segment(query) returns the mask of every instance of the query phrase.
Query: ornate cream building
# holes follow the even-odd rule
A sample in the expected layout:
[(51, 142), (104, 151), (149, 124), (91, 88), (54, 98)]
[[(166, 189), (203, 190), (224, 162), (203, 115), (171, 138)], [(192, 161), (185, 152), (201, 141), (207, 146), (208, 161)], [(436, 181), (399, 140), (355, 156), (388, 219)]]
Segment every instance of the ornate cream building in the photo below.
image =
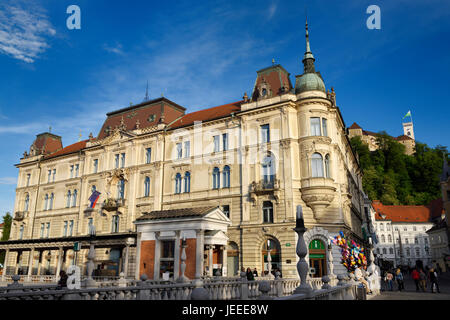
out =
[[(304, 236), (310, 249), (310, 264), (316, 277), (330, 272), (328, 249), (332, 252), (335, 275), (344, 272), (338, 247), (328, 245), (328, 240), (340, 231), (359, 243), (363, 243), (362, 229), (364, 206), (361, 173), (357, 160), (350, 146), (345, 124), (336, 102), (335, 91), (327, 92), (321, 74), (316, 72), (306, 27), (306, 52), (303, 58), (303, 74), (296, 76), (295, 87), (291, 83), (288, 72), (279, 64), (258, 71), (252, 95), (240, 101), (186, 114), (184, 108), (163, 97), (109, 113), (98, 135), (63, 148), (60, 137), (50, 133), (41, 134), (17, 165), (19, 172), (11, 239), (0, 247), (7, 251), (6, 272), (10, 274), (20, 271), (26, 275), (56, 273), (74, 262), (73, 244), (80, 241), (82, 248), (77, 257), (77, 265), (84, 266), (89, 243), (89, 224), (96, 227), (96, 275), (116, 274), (123, 271), (131, 278), (145, 273), (151, 278), (179, 275), (180, 245), (183, 237), (187, 244), (187, 275), (191, 277), (219, 271), (225, 275), (235, 275), (241, 267), (267, 271), (268, 248), (273, 269), (280, 268), (283, 277), (296, 277), (296, 252), (295, 214), (297, 205), (302, 206), (307, 231)], [(94, 211), (87, 210), (93, 189), (102, 193)]]

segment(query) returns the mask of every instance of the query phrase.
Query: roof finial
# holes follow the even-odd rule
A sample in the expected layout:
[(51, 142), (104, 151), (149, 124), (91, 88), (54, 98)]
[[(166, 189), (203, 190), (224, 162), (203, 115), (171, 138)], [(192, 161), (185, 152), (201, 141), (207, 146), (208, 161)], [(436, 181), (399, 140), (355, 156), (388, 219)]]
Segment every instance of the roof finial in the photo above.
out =
[(306, 17), (305, 27), (306, 33), (305, 31), (306, 43), (306, 51), (305, 53), (302, 61), (304, 65), (304, 73), (314, 73), (315, 71), (314, 62), (315, 60), (310, 48), (309, 36), (309, 32), (307, 19)]
[(145, 97), (144, 98), (144, 102), (149, 100), (148, 91), (148, 81), (147, 79), (147, 84)]

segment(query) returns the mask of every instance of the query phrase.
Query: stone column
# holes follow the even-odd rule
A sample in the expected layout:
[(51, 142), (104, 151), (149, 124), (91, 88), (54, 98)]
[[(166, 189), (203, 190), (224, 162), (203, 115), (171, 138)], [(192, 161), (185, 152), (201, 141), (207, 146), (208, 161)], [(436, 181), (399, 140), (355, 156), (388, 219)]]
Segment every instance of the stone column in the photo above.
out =
[(155, 235), (155, 244), (154, 263), (154, 280), (158, 280), (159, 279), (160, 267), (160, 247), (159, 232), (156, 232)]
[(203, 274), (204, 267), (203, 264), (204, 244), (204, 230), (196, 230), (196, 270), (195, 277), (196, 279), (200, 279)]
[(2, 282), (4, 281), (7, 269), (8, 264), (9, 252), (9, 248), (7, 248), (5, 253), (4, 268), (1, 278)]
[(31, 282), (31, 278), (33, 266), (34, 258), (34, 248), (35, 247), (31, 248), (30, 253), (28, 264), (27, 281), (30, 282)]
[(179, 278), (180, 274), (180, 231), (176, 231), (175, 234), (176, 234), (174, 250), (174, 277), (173, 275), (174, 280), (177, 280)]
[[(15, 268), (14, 275), (17, 275), (18, 273), (19, 266), (20, 262), (17, 260), (19, 260), (19, 256), (21, 256), (21, 251), (17, 251), (16, 259)], [(21, 260), (21, 257), (20, 258)]]
[(39, 250), (38, 265), (37, 275), (40, 276), (40, 273), (42, 261), (43, 257), (44, 257), (43, 250)]
[(227, 250), (225, 245), (223, 246), (222, 247), (222, 276), (226, 277), (228, 275), (227, 264)]
[(135, 280), (139, 280), (139, 274), (141, 265), (140, 262), (141, 262), (140, 260), (141, 242), (141, 233), (140, 231), (137, 235), (136, 244), (136, 259), (135, 263), (136, 267), (135, 270)]
[(63, 253), (64, 255), (63, 247), (59, 247), (58, 254), (57, 266), (56, 271), (56, 279), (59, 280), (59, 274), (61, 269), (61, 265), (63, 260)]
[(211, 278), (213, 275), (213, 252), (214, 246), (212, 245), (210, 245), (208, 249), (208, 263), (209, 267), (208, 274)]
[(124, 256), (123, 268), (122, 271), (124, 273), (125, 279), (128, 275), (128, 270), (129, 252), (129, 246), (131, 246), (127, 243), (124, 249), (125, 253), (123, 256)]

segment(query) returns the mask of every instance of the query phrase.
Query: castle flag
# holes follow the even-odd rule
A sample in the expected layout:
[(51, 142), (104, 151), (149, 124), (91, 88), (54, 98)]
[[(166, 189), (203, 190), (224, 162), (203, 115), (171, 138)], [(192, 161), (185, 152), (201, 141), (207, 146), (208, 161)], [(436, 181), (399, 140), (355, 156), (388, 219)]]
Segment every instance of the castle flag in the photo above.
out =
[(96, 203), (98, 200), (101, 193), (97, 191), (94, 191), (90, 197), (89, 200), (91, 203), (90, 208), (94, 208), (96, 204)]
[(409, 117), (407, 116), (411, 117), (411, 111), (409, 110), (406, 115), (402, 118), (402, 121), (405, 117)]

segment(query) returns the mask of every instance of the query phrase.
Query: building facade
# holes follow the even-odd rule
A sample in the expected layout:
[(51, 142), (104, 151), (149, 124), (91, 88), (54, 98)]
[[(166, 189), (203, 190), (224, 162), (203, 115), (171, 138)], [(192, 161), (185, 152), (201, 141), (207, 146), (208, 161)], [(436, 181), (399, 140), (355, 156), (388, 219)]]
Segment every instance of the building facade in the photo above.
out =
[(375, 246), (375, 252), (380, 259), (390, 262), (394, 267), (400, 265), (414, 267), (417, 260), (421, 260), (424, 265), (432, 265), (431, 239), (427, 233), (433, 226), (432, 218), (433, 214), (433, 209), (429, 206), (402, 206), (384, 205), (378, 201), (373, 201), (373, 207), (375, 210), (375, 226), (378, 242)]
[[(297, 277), (296, 234), (293, 230), (297, 205), (302, 207), (306, 227), (305, 240), (314, 253), (310, 260), (313, 276), (320, 276), (328, 273), (333, 262), (335, 274), (346, 272), (340, 261), (339, 247), (328, 245), (328, 239), (343, 231), (347, 238), (365, 245), (362, 229), (365, 206), (360, 168), (346, 133), (346, 127), (336, 102), (335, 91), (326, 91), (322, 76), (315, 69), (315, 59), (310, 49), (307, 27), (303, 72), (292, 85), (287, 71), (279, 64), (258, 71), (252, 94), (237, 102), (189, 113), (184, 108), (163, 97), (109, 113), (98, 135), (63, 148), (60, 137), (47, 133), (41, 134), (17, 165), (19, 173), (11, 240), (0, 246), (7, 251), (7, 273), (40, 274), (44, 272), (55, 273), (73, 263), (84, 266), (90, 239), (88, 235), (90, 226), (95, 226), (98, 275), (123, 272), (130, 277), (138, 277), (145, 273), (151, 279), (179, 276), (182, 244), (186, 243), (186, 273), (189, 277), (215, 274), (236, 275), (242, 267), (263, 271), (280, 269), (284, 277)], [(87, 200), (94, 190), (102, 193), (94, 210), (86, 210), (91, 203)], [(73, 252), (73, 241), (81, 242), (81, 252)], [(330, 252), (334, 262), (328, 259)]]

